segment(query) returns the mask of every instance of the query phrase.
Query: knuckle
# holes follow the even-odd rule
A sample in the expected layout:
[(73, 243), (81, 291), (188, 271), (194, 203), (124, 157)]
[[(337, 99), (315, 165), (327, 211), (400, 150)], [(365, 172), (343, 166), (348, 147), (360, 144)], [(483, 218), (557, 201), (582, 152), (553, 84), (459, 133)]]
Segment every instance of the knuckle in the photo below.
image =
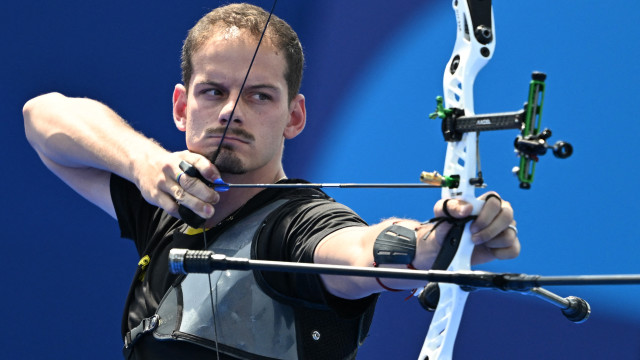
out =
[(198, 180), (185, 174), (185, 175), (182, 176), (181, 179), (182, 188), (189, 189), (194, 186), (194, 185)]
[(175, 171), (175, 167), (172, 163), (168, 162), (162, 164), (160, 170), (161, 168), (162, 173), (167, 177), (172, 178), (171, 173), (172, 175)]

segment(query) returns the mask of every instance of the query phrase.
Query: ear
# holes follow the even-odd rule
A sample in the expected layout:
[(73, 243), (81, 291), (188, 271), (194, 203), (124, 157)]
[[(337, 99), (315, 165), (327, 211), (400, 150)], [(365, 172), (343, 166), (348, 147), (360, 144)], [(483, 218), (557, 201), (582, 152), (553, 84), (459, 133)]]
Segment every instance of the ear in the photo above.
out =
[(186, 88), (181, 84), (177, 84), (174, 89), (173, 98), (173, 114), (174, 122), (177, 128), (181, 131), (186, 131), (186, 117), (187, 95)]
[(290, 113), (290, 119), (287, 125), (284, 130), (284, 137), (287, 139), (291, 139), (295, 137), (302, 132), (305, 126), (306, 122), (306, 115), (305, 98), (303, 94), (299, 94), (291, 101), (289, 109)]

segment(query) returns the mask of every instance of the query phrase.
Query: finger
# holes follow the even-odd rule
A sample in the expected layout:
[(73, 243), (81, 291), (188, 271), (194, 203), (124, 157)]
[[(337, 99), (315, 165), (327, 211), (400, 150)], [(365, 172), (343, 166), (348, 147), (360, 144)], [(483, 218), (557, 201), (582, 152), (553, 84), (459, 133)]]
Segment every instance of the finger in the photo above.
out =
[(173, 217), (179, 218), (178, 209), (178, 205), (173, 197), (166, 193), (163, 192), (157, 195), (158, 202), (158, 206), (163, 209)]
[(200, 174), (206, 179), (210, 182), (214, 181), (221, 178), (218, 170), (208, 159), (203, 156), (196, 154), (195, 153), (193, 159), (185, 160), (197, 169)]
[(515, 241), (511, 246), (493, 248), (491, 247), (486, 247), (493, 255), (497, 259), (503, 260), (516, 258), (520, 254), (521, 245), (519, 241)]
[(219, 194), (212, 188), (208, 186), (201, 181), (197, 178), (189, 176), (185, 173), (181, 173), (177, 179), (179, 186), (190, 194), (196, 197), (206, 203), (214, 204), (218, 203), (219, 199)]
[(507, 229), (503, 231), (495, 237), (488, 241), (482, 245), (486, 247), (492, 249), (508, 248), (514, 246), (518, 242), (518, 238), (515, 231), (511, 228), (507, 228)]
[(471, 261), (472, 265), (476, 265), (486, 263), (498, 259), (503, 260), (516, 258), (519, 254), (521, 249), (521, 245), (519, 241), (517, 241), (511, 246), (507, 247), (491, 248), (484, 245), (480, 245), (475, 247), (473, 252)]
[(448, 216), (448, 214), (454, 217), (458, 218), (462, 218), (470, 215), (473, 210), (473, 206), (465, 201), (457, 199), (441, 199), (435, 204), (434, 209), (434, 215), (437, 217)]
[(207, 219), (213, 216), (214, 208), (212, 204), (203, 201), (197, 197), (194, 196), (181, 187), (176, 185), (176, 186), (172, 188), (172, 194), (175, 201), (178, 205), (184, 206), (188, 208), (201, 217)]
[(490, 262), (497, 259), (493, 253), (490, 249), (480, 245), (475, 247), (472, 254), (471, 261), (471, 265), (478, 265)]
[(182, 176), (186, 175), (185, 174), (184, 170), (183, 172), (182, 170), (181, 173), (180, 171), (176, 177), (176, 182), (179, 184), (177, 185), (181, 185), (180, 181)]
[(506, 248), (492, 249), (491, 250), (496, 259), (502, 260), (513, 259), (517, 257), (519, 255), (520, 251), (520, 246), (518, 242), (518, 245), (513, 247)]
[(471, 224), (472, 240), (475, 244), (481, 244), (490, 240), (507, 229), (510, 224), (515, 223), (513, 219), (513, 210), (508, 202), (502, 200), (502, 205), (497, 213), (495, 208), (488, 207), (483, 209), (476, 220)]
[[(201, 200), (206, 203), (215, 204), (219, 202), (219, 194), (206, 183), (207, 179), (201, 173), (212, 170), (213, 177), (217, 179), (219, 175), (216, 168), (206, 158), (201, 155), (189, 152), (189, 151), (179, 152), (180, 157), (187, 160), (182, 160), (177, 168), (173, 167), (164, 171), (175, 173), (175, 180), (177, 184)], [(195, 171), (195, 174), (191, 174), (182, 166), (183, 162), (187, 166)], [(195, 175), (202, 176), (201, 179)]]
[(476, 220), (472, 224), (470, 229), (474, 233), (479, 231), (483, 229), (489, 225), (498, 214), (502, 211), (502, 207), (505, 202), (494, 193), (492, 192), (483, 195), (479, 198), (482, 200), (486, 200), (480, 211)]
[[(520, 243), (516, 233), (513, 229), (508, 227), (508, 228), (492, 239), (481, 246), (486, 249), (497, 259), (511, 259), (517, 257), (520, 252)], [(515, 226), (515, 220), (511, 224)]]

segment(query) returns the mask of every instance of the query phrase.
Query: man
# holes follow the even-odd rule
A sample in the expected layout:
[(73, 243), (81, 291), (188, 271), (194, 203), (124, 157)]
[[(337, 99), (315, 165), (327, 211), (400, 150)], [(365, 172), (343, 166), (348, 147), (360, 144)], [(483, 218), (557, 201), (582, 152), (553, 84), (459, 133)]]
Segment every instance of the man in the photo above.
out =
[[(422, 282), (395, 279), (251, 272), (215, 272), (209, 277), (170, 275), (166, 259), (171, 248), (210, 249), (230, 255), (250, 256), (259, 259), (348, 265), (430, 269), (450, 226), (446, 222), (438, 226), (405, 219), (390, 219), (369, 227), (350, 209), (335, 202), (319, 190), (233, 189), (221, 193), (181, 171), (181, 161), (193, 165), (208, 182), (221, 178), (230, 183), (296, 183), (301, 181), (287, 179), (281, 161), (285, 139), (295, 138), (304, 128), (306, 120), (305, 97), (299, 93), (303, 64), (302, 48), (294, 31), (278, 17), (272, 17), (242, 92), (242, 84), (268, 15), (261, 9), (244, 3), (219, 8), (204, 16), (189, 33), (183, 48), (183, 84), (176, 85), (173, 96), (173, 114), (176, 127), (185, 133), (187, 150), (171, 153), (136, 131), (109, 108), (93, 100), (66, 97), (53, 92), (30, 100), (23, 109), (27, 137), (47, 167), (76, 191), (118, 220), (122, 236), (133, 239), (142, 260), (128, 296), (122, 328), (127, 359), (170, 358), (331, 359), (354, 358), (359, 345), (366, 335), (379, 291), (424, 287)], [(491, 193), (471, 227), (475, 244), (474, 263), (517, 257), (520, 249), (510, 204)], [(416, 248), (400, 258), (374, 256), (374, 244), (389, 232), (403, 234), (392, 239), (392, 246), (403, 244)], [(471, 214), (471, 205), (453, 200), (435, 204), (435, 215), (463, 218)], [(192, 228), (180, 220), (180, 207), (189, 209), (205, 220), (206, 231)], [(229, 124), (228, 132), (221, 143), (222, 133)]]

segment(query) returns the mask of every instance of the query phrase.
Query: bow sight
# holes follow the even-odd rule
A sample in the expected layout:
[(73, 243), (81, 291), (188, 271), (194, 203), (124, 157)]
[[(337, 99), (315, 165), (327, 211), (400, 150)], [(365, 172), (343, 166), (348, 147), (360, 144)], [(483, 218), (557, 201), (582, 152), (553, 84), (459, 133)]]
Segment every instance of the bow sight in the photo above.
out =
[[(515, 151), (520, 158), (519, 166), (514, 167), (513, 172), (517, 175), (520, 182), (520, 188), (529, 189), (533, 180), (535, 168), (540, 156), (545, 155), (548, 149), (552, 149), (554, 156), (563, 159), (571, 156), (573, 149), (570, 143), (559, 141), (553, 145), (549, 145), (547, 140), (552, 134), (551, 130), (547, 129), (540, 130), (541, 117), (543, 105), (546, 74), (539, 72), (533, 72), (529, 88), (528, 100), (525, 104), (523, 109), (513, 112), (496, 113), (465, 116), (464, 110), (456, 108), (444, 108), (441, 95), (436, 98), (437, 106), (436, 111), (428, 116), (432, 119), (442, 118), (442, 131), (445, 141), (452, 142), (461, 141), (463, 133), (488, 131), (492, 130), (515, 129), (521, 130), (521, 134), (517, 136), (514, 142)], [(478, 177), (470, 180), (474, 186), (483, 186), (482, 173), (478, 165)], [(424, 182), (428, 182), (428, 179), (420, 179)]]

